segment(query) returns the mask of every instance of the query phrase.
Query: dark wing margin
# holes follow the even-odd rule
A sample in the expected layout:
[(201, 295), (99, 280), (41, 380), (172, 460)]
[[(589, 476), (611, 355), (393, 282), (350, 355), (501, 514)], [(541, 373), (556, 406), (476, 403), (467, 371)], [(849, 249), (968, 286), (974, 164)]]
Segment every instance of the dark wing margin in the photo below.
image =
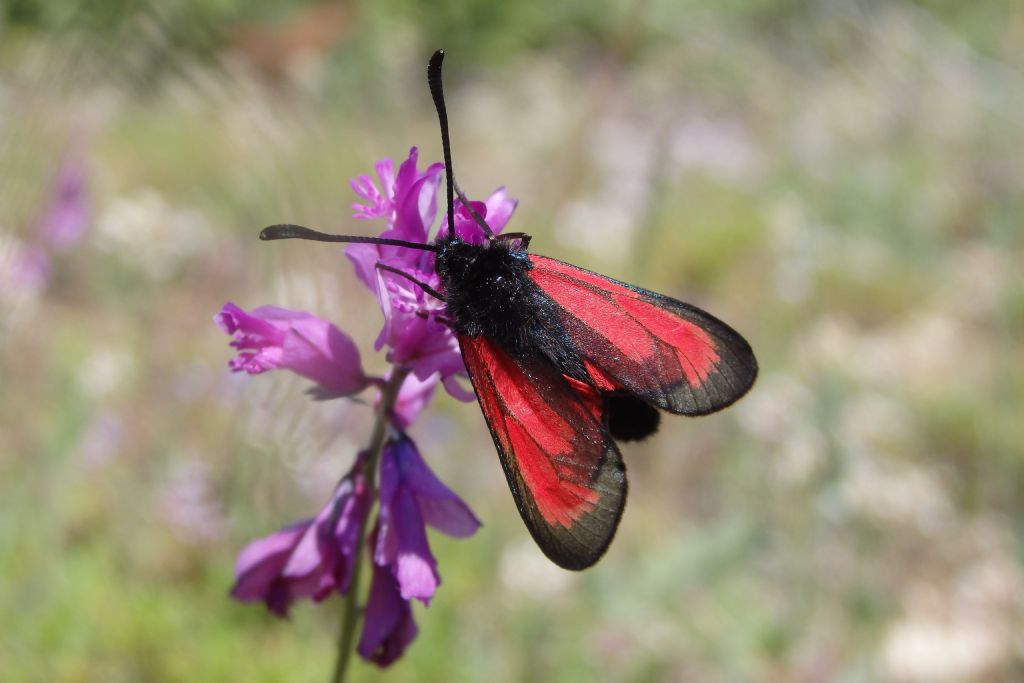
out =
[(624, 507), (627, 490), (625, 470), (619, 451), (601, 422), (602, 397), (594, 388), (561, 375), (543, 358), (515, 359), (486, 337), (459, 336), (463, 358), (520, 514), (543, 553), (562, 568), (580, 570), (591, 566), (604, 554), (615, 533)]
[(531, 254), (532, 267), (528, 274), (545, 294), (555, 302), (557, 315), (572, 341), (584, 358), (586, 367), (597, 389), (604, 391), (625, 391), (656, 407), (676, 414), (701, 415), (718, 411), (742, 397), (754, 383), (758, 369), (752, 349), (743, 337), (726, 324), (705, 311), (666, 296), (617, 281), (557, 260)]

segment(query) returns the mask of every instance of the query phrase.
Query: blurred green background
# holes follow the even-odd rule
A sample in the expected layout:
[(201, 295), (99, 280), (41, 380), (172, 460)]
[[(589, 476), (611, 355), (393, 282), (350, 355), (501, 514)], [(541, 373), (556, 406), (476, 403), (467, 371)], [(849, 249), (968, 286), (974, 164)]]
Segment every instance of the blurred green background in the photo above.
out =
[[(430, 608), (415, 607), (422, 634), (389, 672), (356, 663), (357, 681), (1024, 681), (1024, 7), (1017, 1), (575, 0), (559, 3), (170, 0), (162, 2), (8, 0), (0, 4), (0, 652), (1, 681), (326, 681), (342, 603), (300, 604), (288, 622), (228, 599), (234, 556), (247, 541), (318, 510), (370, 429), (364, 406), (306, 400), (305, 383), (282, 373), (253, 378), (229, 375), (227, 339), (210, 320), (226, 299), (247, 308), (267, 303), (317, 312), (356, 336), (371, 367), (379, 311), (336, 247), (258, 243), (259, 227), (286, 220), (348, 233), (380, 229), (351, 219), (349, 178), (418, 144), (425, 161), (441, 157), (423, 66), (432, 49), (444, 47), (456, 170), (467, 193), (481, 198), (501, 184), (522, 201), (510, 228), (534, 234), (534, 249), (702, 305), (743, 331), (758, 353), (763, 373), (751, 394), (729, 411), (697, 420), (669, 419), (653, 440), (625, 448), (632, 493), (617, 539), (601, 563), (583, 574), (564, 573), (542, 558), (518, 517), (478, 409), (441, 396), (413, 430), (426, 458), (486, 524), (470, 541), (431, 537), (444, 582)], [(45, 223), (69, 166), (84, 184), (78, 236), (55, 246)]]

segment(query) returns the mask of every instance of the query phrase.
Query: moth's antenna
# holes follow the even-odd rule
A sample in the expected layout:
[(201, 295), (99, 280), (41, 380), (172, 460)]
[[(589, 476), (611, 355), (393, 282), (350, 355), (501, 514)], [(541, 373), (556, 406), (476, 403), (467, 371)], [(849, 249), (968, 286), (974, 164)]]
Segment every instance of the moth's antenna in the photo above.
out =
[(345, 243), (365, 243), (394, 246), (436, 252), (437, 248), (433, 245), (394, 239), (344, 235), (327, 234), (294, 224), (278, 224), (264, 228), (259, 235), (260, 239), (266, 241), (284, 239), (301, 239), (324, 242)]
[[(453, 173), (448, 124), (442, 84), (442, 64), (445, 53), (440, 48), (432, 56), (428, 64), (427, 71), (428, 84), (436, 109), (440, 126), (443, 152), (446, 174), (448, 222), (448, 234), (454, 237), (454, 199), (455, 185)], [(475, 217), (489, 239), (493, 239), (493, 232), (483, 219), (478, 217), (475, 212), (460, 192), (460, 199)]]
[(476, 211), (466, 196), (462, 191), (456, 182), (454, 188), (455, 193), (464, 207), (468, 210), (474, 220), (482, 229), (489, 238), (494, 238), (493, 232), (482, 216)]
[(390, 272), (398, 275), (410, 281), (418, 286), (427, 294), (443, 302), (447, 301), (446, 297), (422, 281), (407, 273), (397, 268), (378, 262), (375, 267), (380, 270)]

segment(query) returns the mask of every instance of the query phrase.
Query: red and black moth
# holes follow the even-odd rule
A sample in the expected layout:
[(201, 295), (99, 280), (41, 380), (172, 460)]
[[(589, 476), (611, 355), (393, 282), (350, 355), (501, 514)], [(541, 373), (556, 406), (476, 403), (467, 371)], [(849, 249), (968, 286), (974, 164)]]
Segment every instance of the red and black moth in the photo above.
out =
[[(616, 441), (643, 439), (656, 431), (661, 411), (692, 416), (708, 414), (729, 406), (749, 390), (757, 376), (757, 364), (750, 345), (726, 323), (689, 304), (552, 259), (527, 252), (530, 236), (523, 233), (494, 234), (458, 189), (453, 176), (447, 119), (441, 83), (442, 51), (438, 50), (428, 64), (428, 81), (440, 122), (447, 186), (448, 227), (432, 244), (343, 235), (328, 235), (295, 225), (274, 225), (261, 232), (261, 239), (302, 238), (321, 241), (389, 244), (434, 252), (440, 292), (414, 280), (428, 294), (446, 302), (445, 319), (452, 328), (520, 514), (542, 551), (560, 567), (577, 570), (592, 566), (608, 548), (622, 515), (627, 491), (626, 471)], [(467, 243), (455, 235), (453, 206), (455, 192), (488, 238), (483, 244)]]

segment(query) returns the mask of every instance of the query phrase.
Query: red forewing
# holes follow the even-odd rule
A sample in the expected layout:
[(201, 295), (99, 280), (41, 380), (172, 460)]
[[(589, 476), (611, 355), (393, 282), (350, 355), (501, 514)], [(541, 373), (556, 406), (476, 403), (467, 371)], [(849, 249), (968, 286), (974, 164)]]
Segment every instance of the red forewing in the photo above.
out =
[(603, 391), (623, 390), (657, 407), (678, 414), (699, 415), (721, 410), (745, 394), (756, 378), (757, 364), (749, 344), (726, 324), (702, 310), (671, 298), (617, 281), (557, 260), (530, 254), (533, 267), (528, 274), (545, 294), (556, 303), (556, 312), (569, 337), (584, 358), (584, 364), (596, 387)]
[(616, 445), (601, 422), (602, 397), (596, 388), (562, 375), (549, 363), (539, 357), (511, 356), (486, 337), (459, 336), (463, 357), (493, 438), (519, 511), (542, 551), (557, 564), (567, 569), (583, 569), (595, 563), (610, 544), (623, 510), (627, 487), (624, 467)]

